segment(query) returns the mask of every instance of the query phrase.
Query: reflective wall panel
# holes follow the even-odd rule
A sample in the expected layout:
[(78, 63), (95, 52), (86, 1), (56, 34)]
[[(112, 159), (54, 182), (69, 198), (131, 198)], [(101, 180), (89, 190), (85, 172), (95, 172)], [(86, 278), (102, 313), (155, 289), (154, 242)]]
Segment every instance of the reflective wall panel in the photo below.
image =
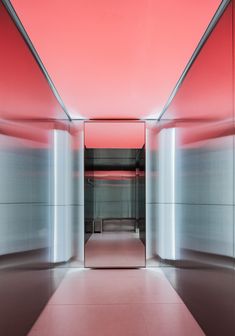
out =
[(137, 152), (137, 156), (136, 159), (138, 168), (136, 170), (136, 218), (138, 222), (140, 237), (140, 238), (145, 246), (146, 246), (146, 177), (145, 173), (146, 167), (146, 157), (145, 144), (142, 149)]
[(73, 157), (72, 176), (72, 190), (73, 194), (72, 203), (73, 229), (73, 261), (71, 266), (84, 266), (84, 122), (73, 122), (73, 127), (71, 128), (72, 140), (72, 153)]
[(66, 122), (15, 122), (13, 127), (11, 122), (3, 121), (0, 125), (0, 130), (8, 130), (6, 134), (0, 134), (0, 267), (1, 271), (0, 278), (0, 330), (5, 335), (26, 335), (32, 325), (67, 271), (71, 267), (83, 266), (84, 260), (84, 233), (83, 224), (84, 212), (83, 189), (83, 124), (74, 126)]
[(146, 125), (146, 259), (147, 265), (156, 264), (158, 256), (157, 238), (158, 236), (157, 232), (158, 228), (157, 221), (159, 193), (158, 163), (159, 157), (158, 149), (158, 145), (157, 126), (155, 122), (147, 122)]
[(233, 5), (231, 1), (191, 68), (168, 109), (159, 123), (148, 122), (147, 127), (146, 159), (147, 189), (147, 240), (148, 266), (156, 265), (156, 259), (166, 266), (163, 270), (207, 335), (235, 335), (235, 306), (234, 257), (235, 243), (234, 202), (234, 116), (233, 104), (234, 98), (233, 85), (234, 75), (233, 56), (234, 52), (233, 29)]
[(85, 266), (94, 268), (137, 267), (145, 267), (145, 148), (140, 149), (85, 149)]
[[(54, 271), (50, 268), (51, 256), (51, 213), (49, 189), (51, 148), (49, 132), (47, 126), (44, 128), (42, 124), (21, 123), (15, 125), (13, 134), (0, 135), (0, 215), (0, 299), (1, 303), (0, 314), (0, 330), (3, 335), (26, 335), (35, 320), (55, 288), (53, 277)], [(29, 132), (32, 126), (33, 132), (47, 134), (46, 142), (35, 141), (35, 137), (29, 138), (27, 133), (19, 132), (27, 128)], [(4, 121), (4, 129), (8, 126)]]
[[(0, 58), (0, 271), (0, 333), (7, 336), (18, 335), (25, 336), (37, 318), (65, 274), (65, 269), (56, 267), (53, 261), (55, 232), (54, 228), (56, 209), (58, 209), (57, 217), (63, 222), (69, 218), (60, 215), (62, 209), (66, 204), (66, 209), (63, 214), (70, 213), (71, 201), (65, 202), (54, 202), (56, 195), (55, 190), (57, 186), (55, 182), (55, 156), (60, 153), (54, 151), (53, 134), (59, 130), (68, 134), (69, 126), (66, 122), (68, 118), (55, 97), (47, 81), (21, 35), (0, 0), (0, 45), (1, 49)], [(57, 124), (52, 120), (56, 118), (64, 119), (65, 123)], [(59, 183), (63, 183), (63, 173)], [(72, 148), (68, 149), (68, 158)], [(65, 196), (64, 191), (60, 195)]]

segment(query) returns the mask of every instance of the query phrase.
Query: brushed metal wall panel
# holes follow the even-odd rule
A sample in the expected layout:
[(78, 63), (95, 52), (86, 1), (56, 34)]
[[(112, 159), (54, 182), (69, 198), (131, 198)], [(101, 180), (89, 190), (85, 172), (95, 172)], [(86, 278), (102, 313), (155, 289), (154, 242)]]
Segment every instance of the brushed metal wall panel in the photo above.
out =
[[(233, 136), (227, 136), (214, 139), (201, 141), (200, 143), (195, 143), (189, 148), (178, 148), (176, 157), (177, 170), (176, 202), (179, 203), (206, 204), (223, 204), (225, 205), (233, 203)], [(213, 124), (209, 125), (211, 129), (213, 129)]]
[(84, 265), (84, 201), (84, 190), (85, 186), (84, 173), (84, 122), (75, 122), (75, 126), (77, 130), (72, 136), (72, 163), (73, 161), (72, 170), (72, 196), (73, 194), (72, 203), (73, 205), (71, 209), (72, 211), (72, 251), (73, 259), (77, 260), (82, 265)]
[(146, 261), (148, 266), (148, 259), (154, 258), (158, 253), (157, 240), (157, 239), (159, 232), (159, 227), (157, 224), (158, 220), (157, 218), (158, 208), (158, 204), (154, 204), (146, 203)]
[(135, 201), (126, 201), (124, 200), (119, 202), (117, 201), (104, 202), (98, 201), (100, 202), (95, 202), (95, 218), (135, 218), (136, 213), (135, 210), (136, 205)]
[(176, 239), (178, 250), (183, 249), (187, 249), (202, 252), (226, 256), (233, 256), (233, 206), (229, 205), (187, 205), (182, 204), (176, 205), (177, 213), (176, 233), (177, 239)]
[(49, 152), (47, 148), (29, 147), (30, 141), (28, 141), (28, 146), (26, 147), (23, 142), (21, 142), (16, 138), (10, 136), (0, 135), (0, 140), (1, 144), (0, 149), (0, 203), (33, 203), (37, 202), (42, 203), (48, 203), (49, 199), (48, 185), (49, 179)]
[(75, 124), (78, 129), (78, 130), (72, 137), (73, 152), (72, 150), (73, 159), (72, 157), (73, 163), (72, 169), (73, 177), (72, 183), (73, 191), (73, 198), (72, 203), (75, 205), (84, 205), (84, 123), (82, 122), (75, 122)]
[(22, 252), (40, 249), (50, 249), (50, 214), (49, 216), (50, 207), (46, 205), (24, 204), (0, 204), (0, 255), (4, 255), (12, 253)]
[(72, 231), (73, 239), (73, 255), (75, 259), (80, 261), (83, 265), (84, 261), (84, 205), (75, 205), (72, 207), (73, 215), (73, 229), (72, 227), (73, 233)]
[(117, 181), (113, 180), (95, 180), (94, 182), (95, 198), (97, 202), (106, 202), (113, 201), (113, 202), (122, 200), (124, 201), (128, 201), (133, 200), (134, 197), (135, 199), (135, 179), (121, 180), (122, 176), (119, 177), (121, 178)]
[(159, 204), (159, 155), (158, 136), (156, 127), (157, 123), (148, 121), (146, 124), (146, 172), (145, 170), (146, 177), (146, 263), (151, 266), (151, 262), (155, 259), (158, 254), (158, 248), (157, 241), (159, 233), (158, 216)]
[(159, 150), (158, 143), (159, 137), (154, 126), (156, 126), (156, 123), (150, 122), (146, 122), (146, 203), (157, 203), (159, 200)]

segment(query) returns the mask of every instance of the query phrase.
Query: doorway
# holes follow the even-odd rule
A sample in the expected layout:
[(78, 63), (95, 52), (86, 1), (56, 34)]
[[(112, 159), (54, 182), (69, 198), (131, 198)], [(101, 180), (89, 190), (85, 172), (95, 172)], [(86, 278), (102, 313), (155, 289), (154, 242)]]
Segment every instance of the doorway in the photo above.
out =
[(141, 148), (128, 149), (126, 148), (85, 148), (84, 158), (85, 162), (85, 244), (85, 267), (98, 268), (128, 268), (145, 267), (145, 157), (145, 146)]

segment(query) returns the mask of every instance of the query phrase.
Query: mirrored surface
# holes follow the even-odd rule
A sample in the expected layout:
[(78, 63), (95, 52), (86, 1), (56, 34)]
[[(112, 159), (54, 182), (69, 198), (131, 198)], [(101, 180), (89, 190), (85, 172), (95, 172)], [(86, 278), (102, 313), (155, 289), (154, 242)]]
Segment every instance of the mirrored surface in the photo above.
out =
[(85, 266), (97, 268), (114, 267), (145, 267), (145, 148), (140, 149), (85, 149)]

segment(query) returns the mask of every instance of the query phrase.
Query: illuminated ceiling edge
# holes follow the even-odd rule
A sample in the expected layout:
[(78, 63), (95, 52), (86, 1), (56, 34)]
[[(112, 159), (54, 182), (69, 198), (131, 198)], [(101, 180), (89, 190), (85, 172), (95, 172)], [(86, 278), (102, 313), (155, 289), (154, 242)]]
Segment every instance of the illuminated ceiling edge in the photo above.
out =
[(32, 42), (25, 29), (16, 12), (10, 1), (11, 0), (1, 0), (1, 1), (8, 12), (11, 18), (16, 26), (18, 30), (21, 34), (28, 47), (36, 61), (39, 67), (46, 79), (54, 95), (58, 102), (70, 121), (72, 121), (72, 119), (65, 105), (56, 88), (52, 80), (43, 63)]
[(229, 4), (232, 0), (222, 0), (221, 4), (220, 5), (214, 15), (207, 28), (198, 44), (191, 57), (184, 70), (176, 84), (161, 113), (155, 118), (159, 121), (161, 120), (165, 112), (166, 112), (181, 86), (189, 71), (199, 54), (204, 45), (221, 17)]

